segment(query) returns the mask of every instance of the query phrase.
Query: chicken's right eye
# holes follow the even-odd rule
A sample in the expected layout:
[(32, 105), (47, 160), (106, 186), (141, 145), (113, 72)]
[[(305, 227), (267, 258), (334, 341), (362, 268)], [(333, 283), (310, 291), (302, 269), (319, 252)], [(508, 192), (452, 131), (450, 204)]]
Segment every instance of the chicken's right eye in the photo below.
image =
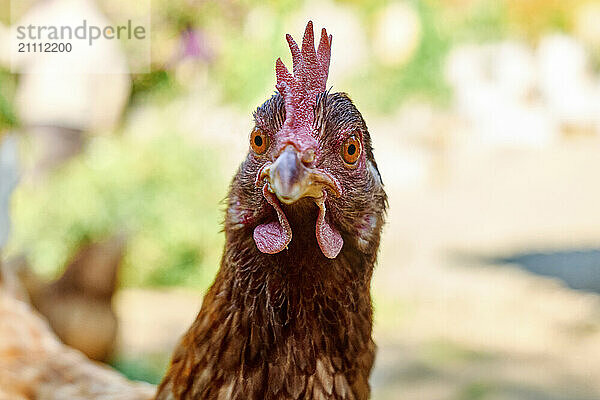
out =
[(250, 136), (250, 144), (252, 149), (256, 154), (261, 155), (265, 153), (268, 148), (269, 144), (269, 139), (267, 135), (263, 131), (256, 127), (252, 132)]

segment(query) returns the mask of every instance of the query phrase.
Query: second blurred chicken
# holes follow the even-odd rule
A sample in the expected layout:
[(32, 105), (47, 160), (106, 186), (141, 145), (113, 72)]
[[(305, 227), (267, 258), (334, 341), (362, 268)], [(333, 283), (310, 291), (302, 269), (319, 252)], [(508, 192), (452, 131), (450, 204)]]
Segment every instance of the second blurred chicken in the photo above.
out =
[(112, 306), (112, 297), (115, 290), (118, 270), (124, 255), (126, 239), (122, 236), (116, 236), (104, 241), (84, 245), (75, 255), (65, 269), (63, 275), (53, 282), (45, 282), (32, 270), (23, 256), (11, 261), (9, 268), (18, 271), (18, 275), (30, 298), (31, 304), (43, 315), (47, 318), (52, 328), (64, 343), (81, 351), (91, 359), (105, 361), (112, 354), (117, 332), (117, 319)]

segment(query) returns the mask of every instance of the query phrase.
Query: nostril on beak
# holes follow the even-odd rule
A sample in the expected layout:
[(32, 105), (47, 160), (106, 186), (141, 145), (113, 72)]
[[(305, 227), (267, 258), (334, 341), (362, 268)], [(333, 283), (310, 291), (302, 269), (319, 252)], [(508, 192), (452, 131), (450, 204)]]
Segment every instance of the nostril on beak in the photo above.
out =
[(312, 165), (312, 164), (315, 160), (315, 152), (313, 149), (309, 149), (304, 152), (304, 153), (301, 158), (302, 163), (307, 167)]

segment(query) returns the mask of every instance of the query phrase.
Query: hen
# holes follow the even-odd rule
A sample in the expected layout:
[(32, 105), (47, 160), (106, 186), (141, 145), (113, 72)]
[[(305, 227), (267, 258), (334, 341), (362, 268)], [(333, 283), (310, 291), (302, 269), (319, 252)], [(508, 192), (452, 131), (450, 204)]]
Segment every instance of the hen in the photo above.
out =
[(86, 244), (78, 251), (57, 280), (47, 283), (35, 274), (23, 256), (13, 259), (7, 267), (17, 272), (21, 283), (26, 290), (31, 303), (47, 320), (62, 342), (82, 352), (89, 358), (100, 361), (106, 360), (113, 350), (117, 332), (117, 318), (112, 306), (112, 298), (116, 287), (117, 273), (124, 255), (125, 239), (121, 234), (103, 241)]
[[(296, 399), (364, 400), (370, 396), (369, 375), (374, 361), (375, 345), (372, 339), (372, 313), (370, 282), (377, 255), (387, 201), (372, 150), (369, 132), (361, 115), (345, 93), (329, 93), (326, 87), (332, 39), (323, 28), (319, 45), (315, 52), (312, 23), (308, 23), (301, 48), (287, 35), (293, 61), (292, 75), (279, 59), (276, 64), (277, 93), (256, 110), (254, 117), (255, 126), (250, 135), (250, 150), (231, 183), (225, 220), (226, 242), (220, 269), (212, 286), (207, 293), (197, 319), (181, 340), (156, 395), (156, 400), (179, 399)], [(65, 368), (52, 364), (43, 382), (62, 377), (80, 377), (72, 363)], [(82, 377), (84, 384), (97, 390), (111, 386), (105, 373), (93, 386), (89, 373)], [(6, 381), (6, 375), (16, 364), (0, 365), (0, 389)], [(86, 392), (77, 398), (113, 398), (108, 395), (98, 396)], [(143, 395), (143, 388), (133, 387), (130, 398)], [(115, 375), (113, 387), (128, 390)], [(0, 321), (5, 317), (0, 302)], [(32, 362), (24, 354), (22, 363)], [(0, 338), (5, 336), (0, 322)]]
[(11, 294), (4, 275), (4, 282), (0, 274), (0, 400), (150, 400), (155, 388), (147, 384), (130, 382), (111, 369), (91, 361), (82, 354), (62, 344), (43, 320), (24, 302), (16, 299)]
[(254, 112), (255, 126), (250, 135), (250, 150), (231, 184), (225, 221), (226, 242), (220, 269), (214, 283), (206, 295), (197, 319), (181, 341), (173, 356), (171, 365), (159, 388), (157, 399), (368, 399), (370, 391), (368, 379), (374, 361), (375, 347), (372, 337), (372, 313), (370, 281), (377, 254), (386, 206), (386, 196), (373, 154), (368, 129), (360, 113), (345, 93), (329, 93), (326, 88), (332, 37), (323, 29), (317, 52), (314, 47), (313, 26), (309, 21), (300, 49), (291, 37), (287, 37), (293, 60), (293, 76), (279, 58), (276, 63), (277, 92)]

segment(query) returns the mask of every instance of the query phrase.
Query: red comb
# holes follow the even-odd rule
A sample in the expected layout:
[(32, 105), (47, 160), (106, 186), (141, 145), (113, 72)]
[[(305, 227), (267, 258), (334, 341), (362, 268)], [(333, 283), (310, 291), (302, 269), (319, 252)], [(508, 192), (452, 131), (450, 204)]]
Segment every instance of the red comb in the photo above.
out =
[(312, 21), (308, 21), (305, 31), (301, 51), (289, 33), (286, 37), (291, 51), (293, 64), (293, 76), (287, 69), (279, 57), (276, 62), (276, 72), (277, 82), (276, 87), (284, 99), (286, 114), (286, 119), (282, 131), (283, 136), (290, 136), (300, 139), (307, 134), (311, 133), (314, 120), (314, 108), (316, 104), (317, 95), (325, 91), (330, 61), (332, 36), (327, 34), (325, 28), (322, 29), (320, 42), (317, 50), (315, 52), (313, 26)]

